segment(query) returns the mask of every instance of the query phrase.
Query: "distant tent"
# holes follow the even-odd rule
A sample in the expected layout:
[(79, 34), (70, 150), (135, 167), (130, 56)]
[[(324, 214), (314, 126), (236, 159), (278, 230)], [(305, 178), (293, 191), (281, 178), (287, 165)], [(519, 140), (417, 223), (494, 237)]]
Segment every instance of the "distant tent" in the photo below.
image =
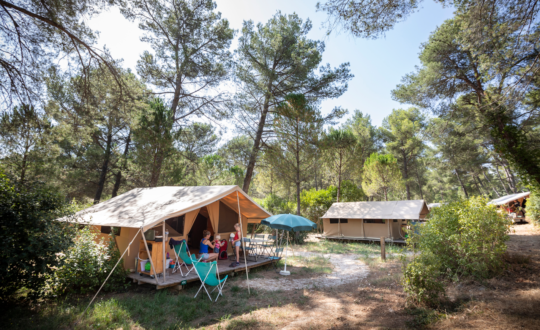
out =
[(427, 205), (428, 209), (430, 209), (430, 210), (435, 207), (439, 207), (444, 203), (431, 203)]
[(324, 234), (327, 237), (335, 236), (342, 237), (379, 239), (381, 237), (386, 237), (392, 239), (402, 239), (404, 235), (402, 230), (402, 226), (407, 225), (408, 221), (417, 220), (424, 220), (429, 212), (429, 210), (424, 200), (408, 200), (404, 201), (389, 201), (334, 203), (322, 217), (323, 221)]
[(488, 203), (488, 204), (493, 205), (504, 205), (514, 201), (519, 200), (521, 204), (523, 200), (523, 199), (528, 197), (530, 196), (530, 192), (524, 192), (522, 193), (518, 193), (504, 196), (493, 200)]

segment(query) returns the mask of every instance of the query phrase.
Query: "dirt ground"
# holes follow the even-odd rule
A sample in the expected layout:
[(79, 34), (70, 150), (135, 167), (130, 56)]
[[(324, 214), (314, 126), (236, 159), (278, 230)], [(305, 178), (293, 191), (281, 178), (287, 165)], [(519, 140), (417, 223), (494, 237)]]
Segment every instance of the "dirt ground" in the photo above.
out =
[(477, 329), (540, 329), (540, 230), (529, 224), (513, 226), (510, 240), (508, 244), (507, 270), (501, 275), (484, 283), (463, 283), (448, 288), (447, 293), (452, 303), (447, 311), (434, 311), (407, 307), (405, 296), (399, 283), (401, 274), (401, 263), (394, 261), (370, 265), (367, 275), (343, 285), (323, 288), (297, 289), (265, 293), (261, 288), (257, 296), (249, 299), (250, 304), (266, 307), (204, 327), (206, 329), (386, 329), (413, 328), (452, 329), (460, 328)]

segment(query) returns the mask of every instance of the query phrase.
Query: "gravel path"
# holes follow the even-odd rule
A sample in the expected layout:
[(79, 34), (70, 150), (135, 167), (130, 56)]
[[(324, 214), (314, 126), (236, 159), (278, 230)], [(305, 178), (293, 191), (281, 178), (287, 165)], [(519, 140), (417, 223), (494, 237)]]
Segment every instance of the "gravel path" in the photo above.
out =
[[(286, 290), (291, 290), (316, 287), (331, 287), (353, 282), (367, 277), (369, 270), (368, 266), (361, 261), (357, 260), (358, 256), (353, 254), (324, 254), (324, 258), (329, 258), (329, 261), (333, 264), (334, 268), (331, 274), (319, 275), (313, 278), (291, 279), (286, 276), (282, 276), (278, 279), (271, 279), (257, 278), (249, 281), (252, 288), (261, 289), (269, 291)], [(322, 256), (318, 253), (306, 252), (295, 252), (295, 256), (311, 257), (312, 256)], [(247, 282), (243, 281), (240, 286), (247, 287)]]

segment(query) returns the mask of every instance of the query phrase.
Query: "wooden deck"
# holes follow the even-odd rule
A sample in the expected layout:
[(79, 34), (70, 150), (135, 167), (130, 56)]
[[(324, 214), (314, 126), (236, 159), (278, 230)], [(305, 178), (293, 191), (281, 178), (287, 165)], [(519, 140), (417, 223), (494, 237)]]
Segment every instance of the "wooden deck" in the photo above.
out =
[[(353, 241), (368, 242), (372, 242), (376, 243), (380, 242), (380, 238), (368, 237), (359, 237), (337, 236), (327, 236), (319, 235), (315, 237), (319, 239), (324, 239), (340, 241)], [(403, 239), (388, 239), (388, 238), (384, 241), (387, 243), (404, 244), (407, 242)]]
[[(127, 276), (139, 284), (147, 284), (156, 285), (156, 289), (161, 289), (174, 286), (181, 285), (184, 280), (187, 283), (200, 280), (199, 279), (194, 269), (185, 277), (181, 276), (180, 272), (170, 273), (170, 270), (167, 270), (166, 278), (165, 282), (162, 275), (157, 278), (157, 285), (155, 279), (149, 277), (144, 275), (142, 276), (137, 273), (131, 273)], [(244, 262), (241, 258), (239, 267), (228, 267), (234, 261), (228, 260), (218, 260), (218, 270), (221, 277), (232, 273), (244, 272), (246, 269)], [(261, 257), (256, 261), (247, 260), (247, 268), (249, 269), (266, 265), (271, 264), (273, 260), (270, 260), (265, 257)], [(185, 275), (185, 267), (182, 265), (182, 270)]]

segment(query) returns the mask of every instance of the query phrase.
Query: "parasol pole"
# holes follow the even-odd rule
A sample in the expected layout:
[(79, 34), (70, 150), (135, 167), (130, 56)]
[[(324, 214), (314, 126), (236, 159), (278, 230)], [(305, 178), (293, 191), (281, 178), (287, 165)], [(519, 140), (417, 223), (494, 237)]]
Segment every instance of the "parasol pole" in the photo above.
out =
[(288, 230), (287, 233), (287, 241), (286, 246), (285, 263), (284, 270), (279, 272), (282, 275), (290, 275), (290, 271), (287, 271), (286, 268), (287, 264), (288, 250), (289, 232)]
[(249, 278), (247, 265), (246, 252), (244, 243), (243, 228), (241, 213), (241, 209), (240, 208), (238, 190), (237, 193), (237, 197), (238, 211), (240, 223), (241, 233), (241, 242), (244, 256), (246, 272), (246, 275), (248, 287), (248, 293), (250, 294)]

